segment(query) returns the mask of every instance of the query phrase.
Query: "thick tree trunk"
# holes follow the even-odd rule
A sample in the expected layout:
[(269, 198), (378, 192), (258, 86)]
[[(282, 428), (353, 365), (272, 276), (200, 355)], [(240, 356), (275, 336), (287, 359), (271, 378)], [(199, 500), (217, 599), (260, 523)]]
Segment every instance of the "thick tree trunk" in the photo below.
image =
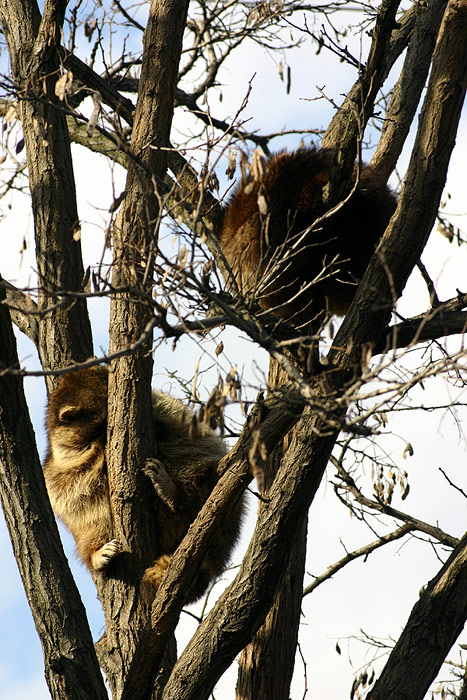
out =
[(385, 668), (368, 696), (368, 700), (386, 700), (390, 698), (397, 698), (401, 700), (422, 700), (436, 676), (449, 651), (462, 630), (467, 618), (467, 533), (437, 576), (432, 580), (414, 607), (407, 623), (390, 656)]
[(294, 670), (301, 610), (306, 549), (307, 520), (305, 519), (293, 539), (289, 561), (283, 576), (280, 588), (263, 625), (258, 631), (250, 644), (245, 647), (240, 656), (236, 696), (237, 700), (290, 700), (290, 686)]
[(112, 283), (117, 292), (111, 298), (110, 339), (110, 353), (122, 353), (122, 357), (112, 364), (109, 381), (108, 476), (117, 532), (125, 552), (116, 560), (116, 579), (107, 578), (99, 584), (107, 625), (107, 656), (101, 656), (115, 697), (120, 698), (137, 642), (148, 616), (147, 608), (140, 599), (138, 587), (144, 569), (151, 563), (150, 554), (157, 551), (150, 513), (147, 484), (140, 468), (153, 451), (151, 398), (153, 310), (152, 306), (153, 264), (156, 249), (166, 167), (166, 149), (169, 145), (174, 101), (174, 86), (176, 81), (188, 6), (188, 1), (152, 0), (145, 35), (140, 85), (130, 148), (136, 159), (129, 163), (125, 198), (113, 232), (113, 260)]
[[(300, 619), (306, 551), (307, 531), (307, 518), (305, 514), (302, 523), (290, 544), (290, 555), (278, 592), (264, 623), (250, 643), (245, 647), (240, 656), (236, 696), (237, 700), (288, 700), (290, 696), (290, 687), (294, 668)], [(271, 487), (283, 456), (287, 450), (293, 433), (293, 428), (268, 456), (264, 476), (264, 497), (268, 499), (268, 491)], [(268, 388), (271, 393), (277, 388), (285, 384), (290, 379), (275, 361), (271, 359), (268, 380)], [(260, 500), (259, 507), (260, 511), (264, 506)]]
[[(83, 270), (75, 187), (69, 138), (64, 114), (59, 100), (55, 95), (55, 86), (60, 74), (59, 47), (60, 31), (65, 5), (60, 3), (58, 13), (53, 3), (48, 4), (49, 12), (41, 19), (36, 3), (31, 0), (0, 0), (0, 19), (7, 42), (18, 97), (20, 117), (24, 136), (34, 220), (37, 268), (39, 277), (38, 311), (44, 312), (39, 316), (38, 349), (43, 367), (47, 369), (60, 367), (92, 356), (91, 330), (85, 301), (73, 298), (73, 292), (82, 291)], [(47, 381), (49, 391), (57, 380), (50, 377)]]
[(18, 366), (16, 343), (7, 307), (1, 304), (5, 292), (0, 290), (0, 497), (15, 556), (44, 654), (46, 680), (53, 700), (104, 700), (107, 695), (95, 653), (85, 611), (62, 548), (59, 535), (46, 490), (24, 393), (22, 377), (8, 375), (8, 368)]

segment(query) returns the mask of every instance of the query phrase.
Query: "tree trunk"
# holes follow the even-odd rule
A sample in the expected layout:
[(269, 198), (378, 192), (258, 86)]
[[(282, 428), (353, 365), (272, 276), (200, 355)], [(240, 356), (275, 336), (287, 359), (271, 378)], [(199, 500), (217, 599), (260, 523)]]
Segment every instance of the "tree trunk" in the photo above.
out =
[(0, 497), (15, 556), (38, 634), (43, 648), (46, 680), (53, 700), (104, 700), (107, 695), (97, 660), (85, 611), (65, 556), (46, 490), (24, 393), (22, 377), (8, 374), (8, 368), (18, 366), (16, 343), (7, 307), (1, 303), (4, 298), (4, 290), (0, 291)]
[(381, 675), (368, 696), (368, 700), (386, 700), (390, 698), (397, 698), (401, 700), (422, 700), (436, 676), (449, 651), (462, 630), (467, 618), (467, 533), (439, 573), (430, 583), (414, 607), (401, 635), (398, 640)]
[[(60, 75), (59, 44), (62, 15), (50, 11), (41, 19), (36, 3), (29, 0), (0, 0), (0, 19), (7, 42), (19, 103), (19, 111), (25, 144), (34, 221), (37, 266), (39, 279), (38, 309), (43, 312), (39, 317), (39, 336), (38, 349), (44, 369), (57, 368), (92, 356), (92, 342), (91, 331), (85, 300), (73, 298), (73, 292), (82, 291), (83, 269), (74, 178), (69, 137), (62, 105), (55, 95), (55, 86)], [(49, 376), (47, 383), (50, 392), (57, 380)]]
[[(306, 554), (307, 516), (305, 515), (290, 546), (290, 557), (279, 590), (263, 625), (258, 631), (253, 639), (243, 650), (240, 656), (236, 696), (237, 700), (288, 700), (290, 696), (290, 687), (295, 663), (300, 617)], [(291, 430), (268, 457), (265, 466), (263, 495), (267, 499), (269, 490), (273, 482), (281, 461), (290, 444), (294, 429)], [(271, 359), (268, 380), (268, 388), (271, 393), (289, 380), (288, 376), (275, 361)], [(260, 500), (259, 505), (260, 511), (264, 506)]]
[(123, 544), (124, 553), (116, 560), (116, 577), (98, 582), (107, 626), (107, 656), (101, 656), (115, 698), (121, 696), (137, 642), (147, 620), (148, 612), (139, 595), (139, 581), (144, 570), (154, 559), (150, 554), (157, 551), (150, 510), (154, 505), (149, 503), (147, 484), (141, 468), (147, 458), (153, 453), (151, 396), (153, 308), (152, 303), (153, 265), (158, 236), (160, 206), (164, 192), (164, 178), (166, 170), (166, 149), (169, 145), (174, 101), (174, 86), (176, 81), (188, 6), (188, 1), (152, 0), (144, 39), (144, 47), (138, 98), (130, 147), (135, 159), (129, 162), (125, 198), (113, 232), (113, 257), (112, 286), (118, 291), (112, 296), (110, 314), (110, 353), (122, 353), (122, 357), (112, 364), (112, 370), (109, 376), (108, 477), (117, 535)]

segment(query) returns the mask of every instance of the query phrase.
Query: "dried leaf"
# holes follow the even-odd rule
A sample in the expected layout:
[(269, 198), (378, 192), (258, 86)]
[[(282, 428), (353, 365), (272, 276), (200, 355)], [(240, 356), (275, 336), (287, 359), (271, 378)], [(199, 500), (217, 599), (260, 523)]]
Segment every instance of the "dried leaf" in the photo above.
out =
[(14, 123), (18, 118), (17, 104), (13, 102), (9, 107), (5, 114), (4, 118), (8, 125), (10, 125)]
[(93, 94), (93, 105), (94, 105), (92, 114), (88, 122), (86, 129), (87, 136), (90, 138), (92, 137), (94, 130), (97, 124), (98, 120), (100, 114), (101, 106), (100, 100), (97, 95)]
[(183, 245), (179, 252), (177, 257), (177, 261), (179, 265), (182, 269), (184, 268), (187, 262), (188, 256), (188, 251), (186, 247), (184, 246)]
[(258, 206), (259, 211), (262, 216), (265, 216), (268, 212), (268, 207), (267, 202), (264, 196), (262, 194), (260, 195), (259, 195), (257, 200)]
[(266, 162), (264, 157), (260, 149), (256, 148), (253, 152), (250, 170), (251, 175), (254, 181), (258, 182), (262, 180), (265, 170), (266, 166)]
[(229, 180), (234, 177), (236, 168), (236, 160), (238, 152), (236, 148), (231, 148), (229, 145), (228, 158), (228, 165), (226, 171)]
[(410, 442), (408, 443), (407, 443), (405, 447), (402, 455), (404, 459), (407, 459), (407, 456), (413, 456), (414, 452), (413, 447)]
[(71, 71), (67, 71), (58, 79), (55, 85), (55, 94), (62, 102), (65, 98), (67, 93), (70, 89), (73, 81), (73, 74)]
[(410, 489), (410, 487), (408, 483), (407, 483), (401, 496), (401, 499), (404, 500), (406, 499), (409, 493)]
[(90, 288), (86, 289), (89, 283), (91, 270), (90, 266), (88, 266), (85, 271), (82, 281), (81, 285), (84, 290), (89, 291), (90, 291)]
[(219, 181), (217, 176), (215, 172), (211, 172), (208, 178), (208, 188), (211, 190), (219, 191)]

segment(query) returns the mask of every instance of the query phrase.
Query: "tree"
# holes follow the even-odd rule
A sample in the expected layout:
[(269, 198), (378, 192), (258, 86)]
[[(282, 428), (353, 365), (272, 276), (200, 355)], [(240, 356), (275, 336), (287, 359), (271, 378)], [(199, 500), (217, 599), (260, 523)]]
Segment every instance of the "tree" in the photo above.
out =
[[(2, 185), (4, 197), (25, 186), (25, 167), (33, 212), (37, 278), (34, 289), (22, 290), (4, 281), (1, 314), (1, 498), (13, 548), (44, 653), (47, 684), (53, 698), (107, 697), (99, 666), (103, 669), (113, 697), (205, 698), (241, 651), (237, 698), (288, 698), (298, 634), (302, 598), (348, 563), (400, 538), (425, 537), (441, 558), (439, 571), (425, 587), (376, 681), (367, 669), (355, 675), (353, 698), (424, 698), (460, 633), (467, 615), (467, 541), (390, 504), (397, 486), (408, 496), (408, 473), (390, 462), (381, 433), (391, 416), (416, 401), (418, 387), (438, 376), (462, 386), (466, 352), (441, 346), (440, 340), (465, 331), (467, 298), (458, 279), (458, 294), (441, 303), (429, 273), (419, 261), (436, 219), (446, 233), (464, 240), (439, 210), (467, 85), (467, 0), (434, 0), (404, 9), (396, 0), (384, 0), (374, 12), (359, 3), (335, 3), (311, 7), (292, 2), (206, 2), (96, 3), (85, 7), (49, 0), (41, 12), (35, 1), (0, 0), (0, 21), (12, 71), (4, 77), (5, 151), (14, 167)], [(214, 238), (222, 215), (214, 176), (226, 159), (232, 174), (237, 150), (255, 147), (268, 155), (279, 136), (317, 134), (310, 128), (266, 134), (251, 130), (244, 116), (250, 85), (233, 118), (220, 118), (209, 108), (226, 63), (250, 41), (284, 57), (280, 69), (288, 82), (292, 73), (283, 63), (296, 46), (313, 42), (354, 69), (355, 83), (344, 100), (335, 113), (321, 141), (337, 150), (326, 198), (332, 208), (350, 194), (352, 169), (371, 133), (380, 135), (371, 163), (386, 180), (395, 169), (419, 107), (419, 121), (396, 212), (360, 284), (351, 308), (326, 351), (322, 327), (312, 338), (260, 311), (250, 299), (226, 296), (213, 259), (222, 266), (222, 257)], [(224, 473), (174, 557), (149, 613), (139, 598), (137, 583), (146, 565), (147, 488), (140, 467), (151, 453), (150, 389), (153, 370), (165, 342), (179, 343), (187, 334), (196, 339), (225, 326), (248, 338), (271, 357), (270, 378), (250, 387), (233, 366), (220, 374), (200, 412), (200, 421), (221, 424), (232, 442)], [(107, 462), (116, 525), (126, 552), (115, 578), (96, 576), (95, 582), (106, 620), (105, 633), (94, 646), (83, 607), (64, 554), (45, 489), (21, 380), (34, 372), (19, 365), (11, 323), (35, 343), (48, 391), (53, 390), (65, 368), (90, 366), (104, 361), (110, 365)], [(252, 470), (265, 475), (256, 527), (236, 577), (204, 617), (178, 660), (175, 655), (173, 635), (190, 586), (208, 541), (252, 479)], [(342, 505), (373, 531), (373, 541), (348, 554), (303, 590), (307, 516), (329, 462), (335, 466), (333, 488)], [(102, 256), (84, 268), (74, 177), (72, 140), (127, 169), (125, 189), (110, 205)], [(413, 269), (419, 265), (429, 290), (430, 304), (411, 318), (390, 317)], [(334, 20), (340, 8), (361, 12), (360, 30), (372, 34), (367, 56), (354, 57)], [(109, 348), (95, 358), (87, 303), (96, 298), (110, 305)], [(246, 408), (239, 427), (223, 416), (227, 397)], [(193, 368), (193, 400), (200, 402), (200, 374)], [(445, 480), (466, 498), (452, 471)], [(189, 127), (176, 117), (182, 109), (190, 114)], [(391, 68), (402, 58), (395, 84)], [(216, 357), (222, 354), (225, 342), (216, 340)], [(168, 231), (177, 242), (177, 252), (166, 240)], [(396, 520), (397, 528), (387, 531), (382, 525)], [(404, 364), (412, 354), (416, 358), (408, 371)], [(269, 391), (254, 398), (253, 387)], [(457, 399), (449, 409), (464, 408)], [(190, 381), (177, 375), (182, 388)], [(326, 22), (318, 33), (310, 27)], [(7, 148), (16, 139), (16, 154)]]

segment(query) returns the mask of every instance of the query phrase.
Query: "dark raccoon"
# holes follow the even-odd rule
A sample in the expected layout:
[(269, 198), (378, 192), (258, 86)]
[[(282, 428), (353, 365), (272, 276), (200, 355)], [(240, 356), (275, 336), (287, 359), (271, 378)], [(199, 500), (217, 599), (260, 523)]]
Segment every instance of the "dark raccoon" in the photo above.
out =
[[(330, 313), (342, 315), (348, 310), (357, 286), (396, 207), (396, 198), (376, 172), (368, 166), (363, 166), (355, 193), (341, 209), (313, 230), (305, 230), (327, 212), (323, 200), (323, 188), (328, 182), (334, 154), (332, 150), (303, 148), (291, 153), (282, 152), (266, 160), (263, 174), (255, 180), (249, 175), (235, 190), (227, 205), (218, 237), (218, 242), (232, 272), (240, 293), (256, 300), (261, 307), (296, 325), (302, 325)], [(229, 284), (229, 274), (224, 268), (223, 272)]]

